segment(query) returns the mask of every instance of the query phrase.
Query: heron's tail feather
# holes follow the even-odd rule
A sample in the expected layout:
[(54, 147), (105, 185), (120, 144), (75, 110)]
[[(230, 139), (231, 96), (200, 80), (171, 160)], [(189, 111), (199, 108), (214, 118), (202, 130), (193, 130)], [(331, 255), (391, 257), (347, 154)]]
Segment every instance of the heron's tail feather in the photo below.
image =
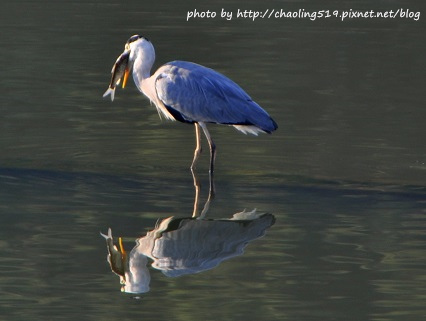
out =
[(114, 99), (115, 92), (115, 88), (111, 88), (109, 87), (103, 95), (103, 98), (107, 97), (109, 94), (111, 97), (111, 101), (115, 100)]
[(259, 133), (265, 133), (265, 131), (256, 126), (252, 125), (233, 125), (235, 128), (245, 134), (251, 134), (257, 136), (258, 136)]

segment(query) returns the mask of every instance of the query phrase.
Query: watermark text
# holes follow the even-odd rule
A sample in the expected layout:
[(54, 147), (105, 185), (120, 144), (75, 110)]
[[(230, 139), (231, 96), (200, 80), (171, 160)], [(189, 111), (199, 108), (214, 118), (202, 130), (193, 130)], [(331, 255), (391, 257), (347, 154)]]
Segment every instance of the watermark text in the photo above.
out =
[(259, 11), (247, 9), (238, 9), (235, 11), (228, 11), (222, 8), (220, 12), (212, 11), (210, 10), (202, 11), (195, 9), (187, 11), (186, 21), (193, 19), (214, 19), (219, 18), (229, 21), (235, 19), (250, 19), (254, 21), (258, 19), (308, 19), (312, 21), (320, 19), (338, 19), (342, 21), (345, 21), (353, 19), (408, 19), (418, 21), (421, 15), (420, 11), (413, 11), (409, 9), (400, 8), (393, 10), (385, 10), (381, 11), (373, 10), (356, 10), (352, 9), (346, 10), (322, 10), (312, 11), (301, 9), (290, 11), (282, 9), (266, 9), (262, 11)]

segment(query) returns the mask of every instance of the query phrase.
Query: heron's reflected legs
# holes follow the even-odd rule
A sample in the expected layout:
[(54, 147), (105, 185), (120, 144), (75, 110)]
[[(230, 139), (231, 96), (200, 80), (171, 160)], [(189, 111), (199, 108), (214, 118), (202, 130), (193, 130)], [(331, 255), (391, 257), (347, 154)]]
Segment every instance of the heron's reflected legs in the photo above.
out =
[[(198, 217), (203, 218), (206, 214), (209, 208), (211, 200), (215, 198), (215, 190), (213, 174), (214, 170), (214, 165), (216, 153), (216, 148), (214, 143), (209, 133), (205, 124), (201, 122), (199, 123), (194, 123), (195, 127), (196, 135), (196, 148), (195, 148), (193, 161), (191, 165), (191, 172), (193, 177), (195, 192), (195, 197), (192, 217)], [(205, 135), (208, 141), (210, 149), (210, 160), (209, 183), (209, 194), (206, 202), (203, 209), (198, 216), (198, 205), (200, 190), (200, 183), (195, 171), (196, 164), (198, 160), (202, 150), (201, 141), (201, 134), (200, 127), (202, 128)]]
[(193, 177), (193, 181), (195, 190), (194, 202), (193, 209), (192, 217), (194, 217), (194, 218), (198, 216), (198, 205), (200, 189), (200, 183), (198, 178), (197, 177), (193, 168), (193, 166), (191, 166), (191, 172)]
[(214, 198), (215, 196), (215, 189), (214, 184), (213, 175), (211, 172), (209, 175), (209, 192), (208, 197), (200, 214), (198, 216), (198, 208), (199, 198), (201, 187), (200, 181), (199, 180), (194, 170), (191, 167), (191, 173), (192, 173), (195, 191), (195, 195), (193, 211), (192, 217), (203, 218), (204, 218), (209, 209), (210, 203)]

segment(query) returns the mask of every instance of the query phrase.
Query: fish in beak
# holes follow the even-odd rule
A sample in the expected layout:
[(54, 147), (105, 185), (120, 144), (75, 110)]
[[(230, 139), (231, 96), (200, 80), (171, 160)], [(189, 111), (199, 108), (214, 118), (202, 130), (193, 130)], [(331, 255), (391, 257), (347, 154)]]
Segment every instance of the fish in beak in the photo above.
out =
[(111, 228), (109, 228), (107, 235), (100, 233), (102, 237), (104, 237), (106, 241), (108, 252), (107, 259), (110, 265), (112, 271), (118, 275), (125, 281), (125, 273), (128, 268), (127, 265), (128, 264), (127, 259), (127, 254), (123, 246), (121, 236), (119, 239), (119, 248), (114, 243)]
[(122, 88), (125, 88), (130, 72), (129, 65), (129, 61), (130, 51), (125, 50), (117, 59), (112, 69), (111, 74), (112, 74), (110, 84), (106, 91), (103, 95), (103, 97), (110, 95), (112, 101), (114, 100), (115, 90), (116, 86), (119, 86), (120, 82), (123, 77)]

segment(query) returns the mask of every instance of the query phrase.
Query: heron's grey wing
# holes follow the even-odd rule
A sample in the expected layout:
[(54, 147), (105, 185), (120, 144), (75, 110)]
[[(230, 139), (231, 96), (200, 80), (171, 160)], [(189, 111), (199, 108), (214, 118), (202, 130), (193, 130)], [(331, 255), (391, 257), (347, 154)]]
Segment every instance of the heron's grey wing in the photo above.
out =
[(269, 132), (276, 129), (276, 124), (266, 112), (259, 105), (254, 102), (246, 92), (233, 81), (221, 74), (211, 69), (193, 63), (176, 61), (161, 67), (161, 71), (157, 77), (155, 85), (158, 96), (170, 113), (178, 120), (186, 122), (197, 122), (216, 123), (234, 125), (253, 125), (258, 127), (265, 131)]

